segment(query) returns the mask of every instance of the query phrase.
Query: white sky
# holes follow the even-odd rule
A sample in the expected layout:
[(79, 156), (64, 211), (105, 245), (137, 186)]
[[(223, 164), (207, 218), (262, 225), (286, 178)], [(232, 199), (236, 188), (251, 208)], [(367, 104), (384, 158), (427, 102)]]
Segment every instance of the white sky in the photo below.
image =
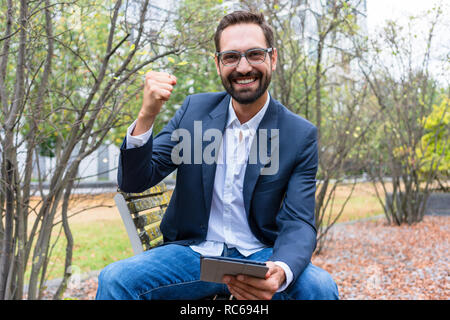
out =
[[(435, 29), (435, 34), (431, 52), (432, 55), (430, 64), (432, 72), (440, 79), (447, 83), (450, 81), (448, 74), (450, 51), (450, 0), (367, 0), (367, 22), (369, 37), (374, 35), (385, 24), (385, 20), (389, 19), (397, 21), (399, 25), (406, 27), (408, 23), (408, 17), (426, 14), (426, 10), (430, 10), (438, 4), (440, 4), (443, 11), (440, 17), (441, 22)], [(411, 44), (416, 51), (418, 56), (421, 56), (422, 50), (425, 50), (425, 39), (428, 34), (430, 27), (430, 23), (427, 23), (425, 19), (414, 20), (412, 27), (413, 34), (417, 34), (417, 40)], [(447, 61), (443, 70), (441, 61)]]
[[(368, 24), (369, 32), (373, 32), (377, 28), (382, 25), (385, 20), (388, 19), (398, 20), (401, 22), (405, 23), (406, 19), (411, 15), (418, 15), (432, 8), (438, 4), (442, 4), (443, 12), (442, 17), (448, 21), (450, 18), (450, 0), (367, 0)], [(450, 33), (448, 29), (446, 33)]]

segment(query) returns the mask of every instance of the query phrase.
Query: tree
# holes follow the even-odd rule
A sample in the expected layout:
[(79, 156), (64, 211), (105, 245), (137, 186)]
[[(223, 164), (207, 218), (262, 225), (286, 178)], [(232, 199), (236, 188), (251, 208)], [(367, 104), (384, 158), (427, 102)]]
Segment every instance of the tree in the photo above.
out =
[[(377, 111), (377, 126), (373, 127), (372, 140), (365, 157), (367, 159), (366, 168), (374, 184), (379, 200), (383, 205), (388, 222), (397, 224), (418, 222), (423, 219), (426, 203), (434, 177), (445, 152), (446, 147), (434, 149), (431, 142), (443, 133), (440, 129), (444, 119), (445, 111), (435, 125), (435, 132), (426, 129), (423, 121), (431, 112), (434, 105), (443, 102), (446, 110), (448, 103), (448, 98), (441, 99), (439, 82), (434, 78), (430, 65), (431, 60), (440, 61), (433, 56), (435, 28), (440, 24), (441, 9), (437, 8), (425, 18), (429, 18), (429, 27), (423, 36), (414, 27), (421, 20), (417, 17), (411, 17), (406, 31), (393, 21), (388, 22), (381, 34), (369, 44), (366, 53), (360, 61), (362, 70), (374, 96), (372, 107)], [(445, 71), (448, 66), (447, 59), (442, 59), (440, 69)], [(432, 148), (436, 154), (430, 159), (425, 156)]]
[[(29, 299), (41, 298), (47, 268), (51, 255), (51, 233), (55, 225), (55, 218), (60, 214), (67, 243), (64, 276), (59, 288), (54, 298), (60, 298), (71, 274), (70, 268), (74, 240), (70, 230), (67, 213), (70, 197), (77, 180), (79, 163), (107, 140), (110, 130), (128, 124), (133, 115), (130, 106), (135, 104), (136, 95), (141, 92), (143, 74), (150, 65), (162, 61), (168, 57), (196, 47), (197, 43), (202, 42), (202, 35), (194, 35), (186, 33), (184, 37), (168, 37), (174, 27), (174, 13), (151, 6), (149, 1), (120, 1), (78, 0), (59, 2), (50, 0), (30, 1), (25, 0), (15, 1), (9, 0), (0, 4), (6, 23), (0, 25), (0, 89), (1, 123), (0, 136), (1, 152), (0, 207), (1, 213), (0, 236), (0, 299), (22, 299), (26, 270), (31, 269), (27, 295)], [(32, 207), (30, 199), (37, 192), (31, 189), (31, 180), (38, 153), (54, 156), (57, 164), (47, 177), (38, 176), (38, 194), (41, 200), (38, 206)], [(48, 193), (44, 191), (43, 183), (46, 179), (49, 183)]]

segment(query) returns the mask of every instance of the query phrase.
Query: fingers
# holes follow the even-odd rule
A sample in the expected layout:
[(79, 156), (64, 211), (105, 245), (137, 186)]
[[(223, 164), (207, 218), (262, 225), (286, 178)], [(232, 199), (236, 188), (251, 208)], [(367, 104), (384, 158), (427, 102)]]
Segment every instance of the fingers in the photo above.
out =
[(245, 283), (248, 287), (256, 288), (254, 289), (259, 290), (271, 292), (275, 292), (278, 288), (275, 282), (268, 278), (264, 279), (261, 279), (249, 276), (241, 275), (240, 274), (237, 278), (237, 282), (241, 283)]
[(176, 77), (167, 73), (154, 72), (152, 71), (146, 74), (146, 77), (145, 82), (147, 87), (151, 90), (164, 89), (171, 92), (173, 89), (173, 87), (176, 83)]
[(230, 291), (237, 299), (266, 300), (270, 300), (277, 289), (273, 284), (272, 281), (256, 278), (248, 276), (239, 275), (238, 277), (226, 276), (224, 280), (228, 287)]
[(230, 292), (236, 299), (241, 300), (260, 300), (262, 299), (253, 294), (237, 286), (233, 286), (229, 285), (228, 288)]
[(148, 79), (146, 83), (150, 94), (151, 95), (156, 99), (158, 99), (167, 100), (170, 96), (173, 90), (173, 85), (167, 83), (161, 82), (156, 81), (152, 79)]
[(157, 86), (164, 89), (172, 91), (174, 85), (171, 84), (171, 83), (159, 81), (154, 79), (147, 79), (146, 81), (146, 85), (150, 87), (155, 86)]
[(177, 80), (175, 76), (165, 72), (148, 71), (145, 76), (146, 80), (151, 79), (157, 81), (155, 82), (165, 83), (173, 85), (175, 85)]
[(174, 87), (176, 83), (176, 77), (168, 73), (164, 72), (159, 72), (151, 71), (146, 74), (145, 79), (145, 90), (147, 95), (153, 100), (166, 101), (169, 99)]
[(168, 101), (170, 97), (171, 93), (172, 90), (158, 89), (160, 90), (155, 91), (154, 96), (156, 99), (164, 101)]

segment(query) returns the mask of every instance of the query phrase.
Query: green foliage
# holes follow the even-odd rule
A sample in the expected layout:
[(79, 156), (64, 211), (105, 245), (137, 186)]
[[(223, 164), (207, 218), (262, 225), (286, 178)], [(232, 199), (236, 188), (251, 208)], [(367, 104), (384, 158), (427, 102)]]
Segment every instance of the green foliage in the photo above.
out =
[[(214, 60), (214, 48), (213, 37), (215, 30), (209, 26), (218, 24), (223, 13), (220, 6), (223, 1), (217, 0), (198, 1), (188, 0), (177, 2), (176, 14), (180, 17), (174, 23), (175, 32), (162, 35), (162, 42), (167, 41), (177, 43), (193, 41), (197, 45), (189, 47), (178, 53), (165, 57), (139, 72), (140, 78), (136, 83), (142, 83), (146, 72), (151, 70), (168, 72), (176, 76), (177, 83), (169, 100), (165, 104), (155, 121), (153, 129), (154, 135), (158, 134), (173, 116), (188, 95), (198, 93), (219, 91), (224, 90), (217, 75)], [(135, 85), (134, 96), (130, 97), (127, 107), (127, 111), (123, 116), (121, 124), (111, 130), (110, 139), (115, 145), (120, 145), (126, 135), (127, 128), (136, 118), (142, 103), (142, 90)], [(137, 53), (137, 58), (151, 54), (154, 48), (145, 48)]]
[[(30, 123), (34, 121), (38, 122), (39, 138), (38, 144), (40, 155), (55, 157), (59, 147), (69, 138), (74, 124), (85, 104), (88, 92), (95, 86), (101, 67), (100, 63), (106, 54), (111, 17), (111, 10), (115, 1), (83, 0), (73, 3), (56, 5), (53, 23), (53, 32), (55, 36), (54, 49), (54, 57), (52, 63), (52, 71), (49, 81), (46, 102), (38, 113), (34, 107), (24, 109), (25, 122), (21, 129), (21, 133), (25, 136), (29, 133)], [(40, 81), (39, 75), (43, 72), (43, 64), (46, 57), (46, 37), (39, 37), (30, 42), (30, 50), (35, 51), (29, 64), (29, 73), (38, 75), (29, 88), (29, 97), (31, 104), (35, 103)], [(114, 97), (107, 102), (97, 117), (95, 128), (101, 129), (110, 114), (114, 100), (127, 99), (136, 89), (134, 82), (135, 77), (131, 77), (124, 88), (113, 93)], [(107, 81), (103, 81), (97, 94), (93, 97), (93, 101), (97, 100), (110, 79), (114, 77), (114, 70), (117, 70), (130, 50), (131, 42), (126, 45), (122, 45), (111, 58), (106, 73)], [(32, 15), (30, 22), (32, 26), (31, 32), (44, 34), (45, 23), (40, 15)], [(121, 23), (115, 34), (115, 46), (126, 36), (126, 31)], [(126, 116), (128, 110), (124, 110), (122, 117), (117, 113), (117, 126), (132, 118)], [(135, 65), (144, 60), (140, 55), (135, 60)], [(88, 114), (94, 113), (94, 106), (87, 111)]]
[(440, 104), (438, 105), (433, 105), (433, 111), (426, 117), (422, 119), (421, 123), (425, 129), (425, 133), (422, 138), (420, 144), (416, 149), (416, 156), (424, 162), (423, 168), (421, 171), (422, 174), (428, 174), (437, 171), (437, 175), (448, 179), (450, 171), (450, 152), (448, 144), (450, 120), (450, 113), (448, 110), (450, 99), (444, 96)]
[(223, 14), (220, 5), (222, 1), (216, 0), (201, 1), (185, 0), (180, 2), (177, 11), (181, 18), (175, 22), (176, 32), (168, 37), (179, 41), (190, 37), (194, 37), (198, 39), (199, 46), (195, 48), (189, 49), (177, 55), (172, 55), (165, 60), (165, 64), (158, 66), (177, 77), (177, 83), (170, 98), (164, 106), (159, 116), (156, 118), (153, 131), (156, 135), (173, 116), (188, 95), (207, 92), (214, 92), (223, 90), (220, 80), (215, 67), (214, 56), (215, 49), (213, 39), (215, 28), (211, 28), (211, 25), (216, 26), (219, 22)]

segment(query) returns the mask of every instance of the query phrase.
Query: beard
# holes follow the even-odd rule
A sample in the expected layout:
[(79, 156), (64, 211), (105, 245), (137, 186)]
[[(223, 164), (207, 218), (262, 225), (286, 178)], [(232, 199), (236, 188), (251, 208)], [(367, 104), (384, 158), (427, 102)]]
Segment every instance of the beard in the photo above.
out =
[[(271, 72), (269, 71), (264, 75), (261, 71), (254, 70), (246, 74), (244, 74), (234, 71), (225, 78), (221, 73), (221, 80), (224, 87), (228, 94), (230, 94), (234, 100), (241, 104), (250, 104), (254, 102), (263, 95), (268, 88), (271, 81)], [(257, 82), (259, 81), (258, 87), (255, 89), (251, 88), (247, 88), (235, 89), (234, 84), (235, 79), (242, 77), (255, 77)]]

